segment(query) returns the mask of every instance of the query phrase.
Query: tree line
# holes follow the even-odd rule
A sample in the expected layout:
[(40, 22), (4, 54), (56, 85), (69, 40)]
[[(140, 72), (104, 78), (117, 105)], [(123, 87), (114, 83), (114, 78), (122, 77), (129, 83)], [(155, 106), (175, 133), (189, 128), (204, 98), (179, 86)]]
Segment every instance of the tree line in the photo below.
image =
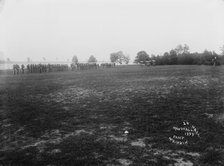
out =
[(134, 61), (134, 63), (138, 63), (143, 62), (143, 63), (147, 61), (154, 60), (156, 61), (156, 65), (211, 65), (214, 63), (214, 59), (217, 66), (218, 65), (223, 65), (224, 63), (224, 45), (221, 49), (222, 53), (221, 54), (217, 54), (215, 51), (211, 51), (205, 50), (204, 52), (200, 53), (197, 52), (191, 53), (188, 45), (184, 44), (186, 45), (179, 45), (174, 49), (173, 49), (168, 52), (166, 52), (162, 55), (153, 55), (149, 56), (146, 52), (147, 51), (139, 51)]
[[(130, 62), (130, 58), (129, 55), (124, 54), (122, 51), (118, 51), (118, 52), (111, 53), (110, 56), (110, 60), (112, 63), (123, 64), (128, 64)], [(88, 63), (97, 63), (97, 59), (92, 55), (91, 55), (88, 60)], [(75, 54), (72, 58), (72, 63), (76, 64), (78, 63), (78, 59), (76, 55)]]
[[(162, 55), (153, 55), (155, 54), (150, 55), (145, 51), (140, 51), (138, 52), (136, 57), (135, 58), (134, 63), (145, 63), (149, 61), (155, 61), (156, 65), (209, 65), (213, 64), (215, 59), (216, 66), (217, 65), (223, 65), (224, 63), (224, 47), (223, 45), (221, 49), (222, 53), (218, 55), (215, 51), (211, 51), (205, 50), (201, 53), (196, 52), (192, 53), (188, 50), (190, 50), (189, 46), (185, 44), (183, 45), (179, 44), (176, 48), (170, 50), (170, 51), (166, 52)], [(130, 56), (126, 54), (125, 55), (122, 51), (118, 51), (110, 54), (110, 60), (112, 63), (121, 64), (128, 64), (130, 61)], [(88, 63), (97, 63), (97, 59), (92, 55), (88, 58)], [(72, 63), (78, 64), (78, 59), (76, 55), (75, 54), (72, 58)], [(32, 61), (31, 60), (28, 56), (27, 61), (28, 62)], [(8, 57), (6, 62), (10, 62), (11, 61)], [(0, 64), (1, 63), (5, 62), (0, 60)], [(46, 60), (43, 56), (43, 60), (45, 61)]]
[[(92, 55), (91, 55), (88, 60), (88, 63), (97, 63), (97, 59)], [(72, 58), (72, 63), (77, 64), (79, 62), (77, 57), (75, 54)]]
[[(137, 63), (144, 64), (149, 61), (155, 61), (156, 65), (210, 65), (214, 64), (214, 60), (216, 65), (223, 65), (224, 63), (224, 45), (221, 49), (222, 53), (218, 55), (215, 51), (211, 51), (205, 50), (201, 53), (196, 52), (192, 53), (191, 54), (190, 49), (188, 45), (186, 44), (182, 45), (180, 44), (176, 46), (176, 48), (169, 50), (171, 51), (166, 52), (162, 55), (156, 55), (152, 54), (151, 56), (145, 51), (140, 51), (138, 52), (136, 57), (135, 58), (134, 63)], [(110, 60), (112, 63), (123, 64), (127, 64), (131, 61), (129, 55), (125, 54), (121, 51), (117, 51), (119, 52), (114, 52), (110, 54)], [(88, 63), (97, 62), (96, 58), (92, 55), (89, 58)], [(73, 63), (78, 63), (78, 59), (75, 55), (72, 60)]]

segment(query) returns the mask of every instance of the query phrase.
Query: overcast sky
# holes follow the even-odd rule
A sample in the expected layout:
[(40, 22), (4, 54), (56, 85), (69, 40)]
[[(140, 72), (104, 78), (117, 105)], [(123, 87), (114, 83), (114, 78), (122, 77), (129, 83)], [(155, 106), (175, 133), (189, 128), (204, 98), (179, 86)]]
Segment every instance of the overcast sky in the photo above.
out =
[(214, 50), (219, 53), (220, 46), (224, 45), (224, 1), (220, 0), (4, 0), (0, 0), (0, 58), (5, 58), (9, 57), (12, 60), (19, 60), (24, 61), (28, 56), (33, 60), (42, 60), (42, 56), (49, 60), (64, 60), (71, 59), (72, 55), (77, 55), (80, 61), (86, 61), (90, 55), (94, 55), (99, 61), (109, 61), (109, 57), (110, 53), (121, 50), (125, 53), (130, 55), (132, 61), (138, 51), (144, 50), (149, 54), (161, 54), (174, 48), (179, 44), (188, 44), (192, 52), (201, 52), (205, 49), (210, 50)]

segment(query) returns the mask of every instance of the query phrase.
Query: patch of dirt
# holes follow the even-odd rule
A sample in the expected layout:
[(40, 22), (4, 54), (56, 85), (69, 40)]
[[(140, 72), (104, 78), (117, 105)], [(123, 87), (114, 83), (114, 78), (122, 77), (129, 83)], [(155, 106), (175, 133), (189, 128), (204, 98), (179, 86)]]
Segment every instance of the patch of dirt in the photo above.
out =
[(128, 166), (132, 164), (133, 162), (131, 160), (127, 159), (118, 159), (117, 161), (123, 166)]
[(188, 160), (189, 161), (184, 161), (184, 159), (183, 158), (180, 158), (176, 159), (172, 159), (176, 161), (176, 163), (174, 163), (174, 166), (193, 166), (193, 163), (192, 162)]
[[(187, 152), (178, 150), (174, 151), (176, 150), (169, 150), (153, 148), (154, 149), (150, 149), (149, 152), (154, 155), (153, 156), (157, 157), (155, 156), (160, 156), (165, 159), (169, 160), (173, 161), (171, 160), (175, 161), (174, 165), (177, 166), (193, 166), (193, 161), (197, 160), (198, 158), (199, 160), (200, 155), (199, 153), (191, 152)], [(185, 159), (188, 158), (188, 160)]]
[(115, 141), (120, 142), (126, 142), (128, 140), (127, 137), (120, 137), (113, 135), (109, 135), (108, 138)]
[(131, 144), (132, 146), (136, 146), (139, 147), (144, 148), (146, 145), (143, 140), (144, 139), (139, 139), (136, 141), (132, 141)]
[(118, 127), (117, 126), (110, 124), (100, 124), (99, 128), (101, 129), (99, 130), (108, 130), (106, 131), (111, 130), (113, 129)]
[(83, 129), (79, 130), (77, 130), (75, 131), (75, 135), (79, 135), (85, 133), (83, 134), (87, 134), (92, 135), (93, 133), (93, 131), (87, 131)]
[(220, 114), (218, 114), (214, 116), (215, 121), (218, 123), (222, 123), (223, 125), (224, 121), (224, 113)]
[(209, 84), (209, 80), (206, 78), (202, 76), (193, 76), (195, 77), (190, 77), (192, 78), (188, 81), (191, 85), (198, 86), (207, 86)]

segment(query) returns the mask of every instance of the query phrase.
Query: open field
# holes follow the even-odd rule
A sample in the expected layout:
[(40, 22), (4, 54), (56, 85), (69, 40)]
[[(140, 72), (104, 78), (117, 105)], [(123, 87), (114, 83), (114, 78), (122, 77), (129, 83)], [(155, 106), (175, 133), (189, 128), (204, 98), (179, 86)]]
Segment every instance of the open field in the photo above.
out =
[(123, 165), (162, 165), (224, 165), (224, 116), (224, 67), (198, 66), (157, 66), (153, 67), (125, 66), (108, 69), (102, 69), (89, 71), (65, 72), (38, 74), (12, 75), (1, 73), (0, 78), (0, 162), (9, 165)]

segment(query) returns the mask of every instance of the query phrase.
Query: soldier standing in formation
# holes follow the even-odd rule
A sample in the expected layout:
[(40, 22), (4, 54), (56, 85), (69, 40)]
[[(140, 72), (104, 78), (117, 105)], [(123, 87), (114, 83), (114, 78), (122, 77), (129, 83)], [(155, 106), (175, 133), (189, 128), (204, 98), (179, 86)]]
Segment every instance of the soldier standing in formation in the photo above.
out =
[(22, 63), (21, 67), (22, 71), (22, 74), (24, 74), (24, 71), (25, 67)]
[(68, 65), (66, 64), (29, 64), (28, 63), (27, 68), (28, 73), (42, 73), (46, 72), (59, 71), (68, 71), (69, 69)]
[(14, 76), (16, 73), (18, 76), (20, 67), (18, 64), (14, 64), (13, 67)]
[(16, 73), (16, 65), (14, 63), (13, 68), (13, 72), (15, 76)]
[(217, 65), (217, 58), (215, 56), (213, 60), (212, 58), (212, 65), (215, 66)]
[(103, 68), (110, 68), (115, 67), (115, 63), (102, 63), (101, 66)]

